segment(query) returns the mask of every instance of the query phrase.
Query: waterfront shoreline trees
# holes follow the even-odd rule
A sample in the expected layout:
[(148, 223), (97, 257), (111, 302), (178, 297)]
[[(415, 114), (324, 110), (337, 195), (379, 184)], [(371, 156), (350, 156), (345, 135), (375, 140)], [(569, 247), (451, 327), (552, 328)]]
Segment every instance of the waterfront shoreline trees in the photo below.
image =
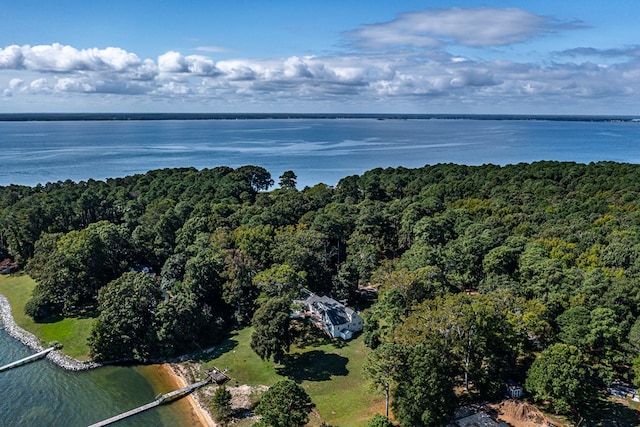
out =
[[(290, 179), (280, 189), (266, 191), (274, 183), (267, 171), (258, 167), (160, 170), (125, 178), (80, 183), (60, 182), (34, 188), (13, 186), (0, 188), (0, 253), (24, 264), (39, 283), (28, 310), (40, 320), (72, 315), (100, 316), (108, 305), (98, 305), (101, 293), (130, 270), (143, 267), (152, 273), (161, 297), (154, 301), (149, 349), (126, 357), (146, 358), (192, 351), (219, 340), (232, 326), (249, 323), (258, 309), (276, 298), (292, 298), (301, 287), (364, 307), (361, 290), (368, 286), (378, 289), (377, 301), (366, 312), (365, 338), (372, 348), (390, 342), (409, 348), (435, 342), (448, 357), (437, 362), (449, 366), (471, 398), (498, 395), (502, 381), (512, 377), (523, 382), (537, 351), (559, 343), (579, 347), (596, 383), (605, 384), (613, 380), (636, 381), (636, 320), (640, 314), (640, 292), (635, 285), (640, 278), (640, 179), (640, 166), (605, 162), (587, 164), (539, 162), (504, 166), (435, 165), (417, 169), (395, 168), (369, 170), (361, 176), (346, 177), (334, 188), (323, 185), (297, 190)], [(438, 334), (419, 328), (419, 324), (431, 324)], [(444, 312), (459, 313), (455, 320), (448, 321)], [(445, 381), (438, 376), (424, 381)], [(281, 354), (270, 350), (267, 357)]]

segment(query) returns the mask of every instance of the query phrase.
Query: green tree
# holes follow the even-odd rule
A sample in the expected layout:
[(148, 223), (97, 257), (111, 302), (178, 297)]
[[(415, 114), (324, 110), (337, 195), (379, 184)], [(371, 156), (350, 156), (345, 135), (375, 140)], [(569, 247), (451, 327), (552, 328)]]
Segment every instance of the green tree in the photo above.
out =
[(252, 325), (254, 329), (251, 338), (251, 347), (261, 359), (266, 360), (273, 358), (276, 363), (279, 363), (283, 356), (289, 350), (291, 339), (289, 331), (290, 319), (290, 300), (283, 298), (277, 298), (268, 300), (256, 310), (252, 320)]
[(302, 287), (304, 287), (306, 274), (302, 272), (297, 272), (287, 264), (274, 264), (269, 268), (260, 272), (253, 278), (253, 283), (261, 290), (261, 299), (266, 299), (276, 297), (286, 297), (294, 298), (298, 296)]
[(209, 305), (198, 303), (196, 295), (191, 292), (185, 290), (177, 293), (169, 299), (160, 303), (156, 311), (156, 319), (154, 325), (156, 329), (158, 350), (161, 354), (168, 355), (182, 354), (211, 344), (219, 338), (223, 320), (220, 313), (215, 313)]
[(232, 419), (233, 412), (231, 404), (232, 396), (230, 392), (225, 386), (222, 386), (217, 388), (214, 394), (211, 408), (214, 419), (223, 426), (228, 425)]
[(578, 415), (596, 399), (596, 390), (592, 383), (592, 373), (590, 368), (585, 362), (585, 357), (578, 347), (565, 344), (556, 344), (544, 350), (534, 362), (528, 372), (525, 386), (527, 390), (531, 392), (536, 400), (550, 401), (557, 413), (567, 413), (571, 412)]
[(401, 367), (404, 354), (399, 346), (389, 343), (384, 343), (367, 355), (363, 368), (363, 372), (364, 376), (372, 381), (372, 385), (377, 389), (385, 392), (385, 414), (387, 420), (389, 416), (389, 404), (391, 388), (394, 382), (399, 375), (399, 370)]
[(125, 271), (130, 261), (130, 245), (126, 230), (123, 226), (110, 223), (106, 221), (100, 221), (78, 231), (74, 230), (64, 234), (43, 234), (36, 244), (34, 256), (27, 265), (27, 270), (38, 283), (33, 295), (33, 301), (29, 306), (29, 311), (36, 319), (41, 318), (43, 313), (54, 315), (72, 315), (88, 305), (94, 304), (99, 289)]
[(252, 280), (256, 273), (256, 269), (255, 262), (242, 251), (238, 249), (229, 250), (224, 261), (225, 265), (225, 269), (222, 275), (226, 280), (223, 286), (223, 297), (224, 301), (235, 309), (234, 314), (237, 322), (241, 324), (247, 323), (251, 318), (255, 310), (255, 303), (259, 293), (258, 288), (254, 286)]
[(590, 331), (590, 313), (588, 309), (582, 306), (576, 306), (567, 310), (556, 319), (560, 329), (559, 336), (560, 340), (566, 344), (578, 347), (584, 350), (588, 348), (589, 342), (588, 336)]
[(148, 259), (151, 264), (158, 270), (160, 269), (166, 260), (171, 254), (175, 245), (175, 236), (178, 229), (182, 226), (182, 222), (175, 209), (176, 205), (175, 201), (171, 199), (158, 199), (149, 204), (146, 208), (144, 213), (137, 219), (138, 225), (133, 231), (132, 238), (144, 258)]
[(297, 272), (305, 272), (308, 286), (313, 292), (328, 292), (327, 285), (331, 283), (330, 269), (328, 264), (331, 254), (327, 252), (328, 248), (328, 242), (326, 237), (323, 233), (300, 226), (296, 227), (288, 226), (278, 231), (275, 237), (273, 251), (273, 256), (276, 263), (288, 265)]
[(155, 311), (162, 298), (162, 293), (158, 284), (153, 275), (141, 273), (125, 273), (119, 278), (113, 281), (100, 290), (98, 298), (100, 313), (94, 325), (89, 341), (92, 357), (96, 360), (106, 360), (129, 359), (140, 361), (147, 361), (152, 353), (156, 344), (155, 317)]
[(628, 342), (633, 348), (636, 352), (640, 352), (640, 318), (636, 319), (629, 332), (628, 337)]
[(444, 353), (436, 348), (419, 345), (413, 348), (402, 369), (397, 386), (393, 391), (393, 399), (392, 406), (395, 417), (403, 426), (422, 427), (433, 427), (445, 425), (450, 418), (456, 405), (456, 396), (454, 392), (454, 381), (451, 366), (444, 358)]
[(297, 177), (296, 175), (293, 171), (290, 170), (286, 171), (279, 177), (280, 181), (279, 182), (279, 186), (284, 189), (290, 189), (295, 190), (296, 188), (296, 183)]
[(499, 392), (501, 385), (501, 380), (515, 364), (518, 354), (525, 349), (529, 334), (544, 328), (544, 322), (537, 318), (545, 312), (536, 304), (528, 304), (524, 299), (515, 297), (508, 292), (496, 292), (486, 295), (468, 295), (464, 293), (435, 298), (415, 307), (394, 335), (398, 342), (409, 345), (425, 344), (439, 346), (451, 357), (452, 365), (463, 380), (464, 388), (469, 390), (471, 384), (483, 395), (489, 397)]
[(249, 186), (249, 190), (254, 194), (260, 191), (265, 191), (275, 183), (271, 178), (270, 173), (262, 167), (249, 165), (238, 168), (229, 175), (234, 180)]
[(308, 415), (312, 408), (312, 401), (304, 389), (293, 381), (288, 379), (284, 379), (279, 381), (262, 394), (260, 403), (258, 405), (255, 412), (262, 417), (258, 425), (272, 427), (300, 427), (305, 426), (309, 419)]

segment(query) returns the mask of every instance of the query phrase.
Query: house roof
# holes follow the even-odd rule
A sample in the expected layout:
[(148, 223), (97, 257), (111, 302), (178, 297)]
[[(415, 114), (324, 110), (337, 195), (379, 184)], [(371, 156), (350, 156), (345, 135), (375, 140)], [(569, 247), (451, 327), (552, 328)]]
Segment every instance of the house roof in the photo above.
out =
[(350, 319), (353, 315), (354, 311), (350, 309), (332, 298), (325, 296), (318, 296), (312, 293), (304, 302), (309, 306), (319, 313), (324, 313), (329, 321), (335, 326), (349, 323)]
[(345, 307), (336, 307), (326, 311), (326, 314), (330, 321), (334, 325), (338, 325), (345, 324), (349, 322), (349, 318), (345, 310)]

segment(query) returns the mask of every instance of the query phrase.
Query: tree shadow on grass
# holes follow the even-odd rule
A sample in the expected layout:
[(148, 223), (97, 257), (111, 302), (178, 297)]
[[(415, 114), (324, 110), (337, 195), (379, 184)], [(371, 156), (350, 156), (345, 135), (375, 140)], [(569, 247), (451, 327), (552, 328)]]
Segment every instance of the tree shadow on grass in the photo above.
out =
[(287, 377), (298, 383), (305, 381), (328, 381), (334, 376), (346, 376), (350, 373), (346, 367), (348, 362), (347, 358), (334, 353), (329, 353), (319, 350), (313, 350), (304, 353), (300, 353), (285, 355), (282, 367), (276, 368), (277, 373)]
[(624, 400), (610, 397), (605, 399), (598, 399), (597, 402), (593, 402), (591, 406), (585, 410), (585, 418), (593, 422), (597, 425), (617, 427), (628, 426), (636, 426), (640, 425), (640, 415), (638, 411), (626, 405)]
[(193, 361), (201, 363), (206, 363), (212, 360), (216, 359), (220, 357), (224, 354), (232, 350), (238, 346), (238, 341), (235, 337), (239, 334), (236, 331), (230, 334), (219, 343), (212, 347), (211, 351), (205, 351), (195, 354), (192, 358)]

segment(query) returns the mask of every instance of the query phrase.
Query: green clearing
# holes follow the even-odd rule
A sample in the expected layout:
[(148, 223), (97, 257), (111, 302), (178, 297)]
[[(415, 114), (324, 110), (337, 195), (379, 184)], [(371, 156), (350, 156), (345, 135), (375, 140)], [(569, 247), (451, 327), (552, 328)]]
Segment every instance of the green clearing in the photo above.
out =
[(22, 273), (8, 276), (0, 276), (0, 294), (4, 295), (10, 302), (14, 319), (17, 325), (37, 336), (45, 344), (52, 341), (57, 341), (63, 345), (62, 351), (70, 356), (83, 361), (89, 360), (89, 349), (87, 342), (94, 322), (94, 318), (67, 318), (51, 323), (37, 323), (24, 312), (25, 305), (29, 299), (36, 284), (32, 278)]
[(291, 351), (279, 365), (262, 361), (249, 346), (252, 328), (245, 328), (236, 331), (202, 361), (204, 368), (216, 367), (228, 370), (232, 386), (247, 384), (252, 386), (263, 385), (271, 385), (283, 377), (288, 377), (302, 385), (312, 399), (316, 407), (309, 424), (317, 427), (323, 421), (331, 424), (345, 426), (366, 426), (368, 421), (376, 413), (384, 413), (384, 397), (380, 394), (370, 391), (368, 382), (361, 375), (362, 366), (368, 351), (361, 336), (346, 343), (341, 341), (333, 342), (324, 341), (304, 348), (292, 347)]

